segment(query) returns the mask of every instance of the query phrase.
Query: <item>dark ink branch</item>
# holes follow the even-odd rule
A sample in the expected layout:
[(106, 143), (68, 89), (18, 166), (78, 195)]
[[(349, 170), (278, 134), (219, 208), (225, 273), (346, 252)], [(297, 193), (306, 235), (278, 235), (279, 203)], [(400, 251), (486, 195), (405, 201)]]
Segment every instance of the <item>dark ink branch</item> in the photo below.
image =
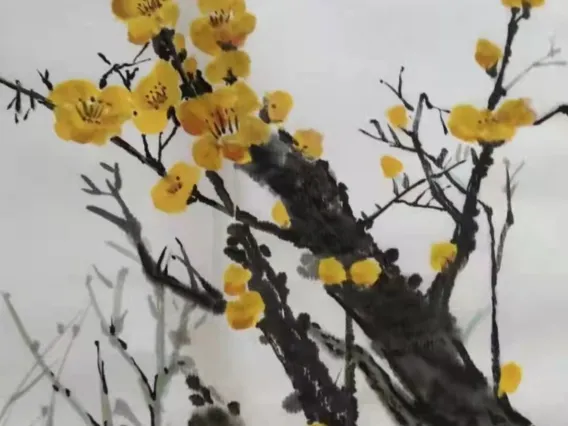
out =
[(117, 74), (120, 78), (124, 86), (129, 90), (131, 90), (132, 83), (136, 76), (139, 70), (138, 64), (139, 65), (152, 59), (145, 59), (141, 60), (139, 59), (149, 46), (149, 43), (146, 43), (137, 54), (131, 62), (119, 63), (113, 63), (102, 53), (97, 53), (98, 57), (106, 64), (110, 67), (102, 76), (99, 81), (99, 88), (102, 89), (107, 86), (109, 77), (113, 74)]
[(355, 342), (354, 327), (354, 321), (349, 315), (345, 314), (345, 336), (344, 371), (344, 389), (351, 401), (346, 413), (346, 426), (353, 426), (357, 423), (358, 405), (356, 397), (356, 382), (355, 373), (356, 365), (354, 359)]
[(346, 198), (339, 195), (347, 190), (337, 182), (326, 161), (307, 161), (278, 137), (273, 137), (268, 143), (251, 149), (252, 163), (238, 168), (282, 199), (290, 216), (292, 226), (303, 238), (301, 246), (309, 249), (315, 257), (335, 256), (349, 264), (349, 260), (374, 257), (382, 264), (383, 273), (378, 284), (366, 290), (348, 284), (326, 287), (326, 291), (354, 320), (372, 341), (374, 349), (386, 360), (396, 376), (420, 403), (425, 405), (437, 420), (436, 425), (454, 425), (466, 417), (477, 424), (528, 426), (530, 422), (511, 409), (505, 409), (495, 396), (489, 391), (487, 381), (471, 361), (461, 341), (452, 316), (432, 305), (426, 297), (418, 291), (416, 283), (422, 281), (413, 275), (407, 278), (401, 274), (395, 258), (389, 258), (377, 246), (365, 229), (344, 205)]
[[(420, 413), (421, 408), (416, 403), (409, 395), (407, 391), (402, 389), (393, 381), (388, 373), (378, 364), (370, 353), (359, 345), (354, 345), (353, 352), (353, 365), (357, 366), (364, 375), (368, 384), (380, 400), (388, 410), (392, 418), (400, 425), (414, 425), (421, 424), (424, 426), (430, 426), (424, 422), (424, 418)], [(347, 349), (347, 342), (342, 341), (336, 337), (325, 331), (323, 331), (320, 325), (312, 322), (310, 328), (309, 333), (317, 342), (321, 344), (333, 355), (337, 357), (345, 357)]]
[(497, 395), (499, 386), (501, 362), (500, 357), (500, 345), (499, 332), (497, 318), (497, 310), (498, 304), (497, 293), (498, 275), (501, 265), (505, 241), (509, 229), (514, 223), (514, 218), (512, 208), (512, 186), (509, 165), (506, 161), (506, 183), (505, 187), (506, 197), (506, 218), (500, 234), (499, 241), (497, 241), (495, 228), (493, 218), (493, 209), (484, 203), (481, 204), (486, 214), (489, 227), (490, 241), (491, 271), (491, 346), (492, 361), (493, 389), (495, 395)]
[(380, 83), (384, 85), (392, 91), (403, 104), (405, 108), (409, 111), (414, 111), (414, 106), (409, 102), (405, 98), (402, 92), (403, 88), (403, 75), (405, 68), (404, 66), (401, 66), (399, 73), (398, 80), (397, 88), (396, 89), (389, 83), (381, 79)]
[[(424, 196), (425, 192), (416, 197), (414, 201), (410, 202), (403, 199), (403, 198), (415, 189), (427, 182), (427, 178), (423, 178), (410, 185), (382, 207), (377, 206), (377, 211), (370, 215), (366, 215), (358, 222), (361, 224), (367, 229), (371, 228), (375, 220), (394, 204), (406, 204), (412, 207), (427, 208), (432, 208), (436, 210), (444, 208), (442, 207), (433, 206), (428, 203), (426, 204), (420, 204), (420, 200)], [(445, 176), (455, 168), (465, 163), (465, 161), (460, 161), (445, 169), (441, 172), (430, 176), (431, 179), (434, 180)]]
[(413, 122), (412, 129), (409, 133), (416, 153), (419, 159), (430, 188), (431, 193), (434, 198), (450, 215), (455, 222), (461, 222), (461, 215), (457, 208), (453, 205), (452, 201), (448, 198), (437, 181), (432, 178), (433, 173), (432, 168), (424, 151), (419, 136), (419, 130), (424, 106), (427, 106), (431, 105), (426, 94), (422, 93), (419, 98), (416, 114)]
[[(286, 286), (287, 278), (285, 273), (276, 273), (267, 259), (268, 251), (257, 243), (248, 226), (241, 224), (232, 224), (228, 229), (230, 240), (225, 252), (232, 260), (251, 270), (253, 275), (249, 283), (249, 289), (260, 293), (265, 303), (264, 317), (257, 326), (281, 363), (297, 393), (300, 404), (308, 422), (321, 422), (330, 426), (344, 426), (348, 418), (349, 410), (353, 409), (355, 401), (354, 396), (345, 392), (335, 384), (325, 364), (320, 360), (318, 348), (308, 335), (309, 319), (305, 313), (296, 317), (287, 303), (288, 290)], [(357, 420), (357, 412), (350, 412), (352, 424)]]
[(561, 114), (564, 115), (568, 116), (568, 104), (564, 104), (559, 106), (535, 121), (532, 125), (539, 125), (544, 123), (548, 121), (554, 117)]
[[(117, 136), (111, 138), (110, 142), (143, 164), (149, 167), (158, 175), (162, 177), (166, 175), (167, 171), (166, 167), (162, 161), (162, 154), (177, 132), (179, 125), (174, 122), (174, 126), (165, 140), (160, 143), (157, 158), (150, 153), (147, 140), (143, 136), (143, 142), (145, 142), (145, 153), (142, 153), (121, 137)], [(288, 241), (296, 245), (301, 245), (301, 237), (293, 230), (282, 229), (275, 224), (270, 222), (260, 220), (250, 213), (237, 207), (234, 213), (236, 220), (248, 224), (253, 228), (271, 234), (284, 241)], [(21, 87), (0, 77), (0, 84), (3, 84), (23, 95), (27, 96), (51, 110), (53, 110), (55, 106), (44, 96), (31, 90)], [(221, 204), (209, 198), (200, 192), (196, 187), (191, 197), (188, 201), (188, 204), (198, 202), (213, 208), (218, 211), (233, 217), (232, 211), (228, 210)], [(218, 190), (219, 186), (214, 189)]]
[[(489, 170), (493, 164), (493, 158), (494, 146), (487, 144), (482, 146), (482, 150), (473, 168), (466, 190), (466, 194), (460, 220), (456, 225), (452, 240), (457, 245), (457, 255), (453, 263), (444, 271), (438, 274), (433, 282), (429, 292), (429, 296), (432, 303), (442, 309), (447, 310), (457, 276), (462, 269), (466, 266), (470, 256), (476, 247), (475, 237), (479, 228), (476, 219), (479, 214), (478, 203), (478, 197), (483, 179), (487, 176)], [(488, 99), (487, 106), (489, 110), (494, 110), (503, 97), (507, 95), (503, 85), (504, 78), (512, 53), (512, 45), (519, 28), (519, 23), (523, 16), (518, 8), (513, 8), (507, 28), (507, 33), (503, 57), (500, 68), (495, 81), (494, 87)]]
[[(127, 235), (137, 249), (144, 271), (150, 282), (156, 285), (162, 285), (186, 300), (194, 302), (204, 309), (216, 314), (223, 314), (225, 307), (225, 301), (222, 294), (204, 279), (199, 280), (202, 288), (197, 290), (186, 285), (168, 273), (167, 267), (162, 266), (165, 255), (165, 248), (157, 261), (154, 260), (146, 247), (142, 237), (142, 228), (140, 223), (131, 212), (121, 195), (119, 182), (116, 178), (114, 183), (106, 180), (109, 194), (118, 204), (122, 213), (122, 218), (97, 206), (89, 205), (87, 209), (115, 225)], [(114, 164), (115, 176), (120, 176), (118, 164)]]

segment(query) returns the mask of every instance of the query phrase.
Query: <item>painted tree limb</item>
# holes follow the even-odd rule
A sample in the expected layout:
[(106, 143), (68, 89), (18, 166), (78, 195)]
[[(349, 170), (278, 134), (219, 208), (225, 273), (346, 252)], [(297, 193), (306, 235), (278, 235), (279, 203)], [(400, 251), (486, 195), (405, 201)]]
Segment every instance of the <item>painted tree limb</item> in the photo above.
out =
[[(282, 365), (298, 396), (299, 403), (309, 423), (320, 422), (330, 426), (344, 426), (351, 413), (353, 421), (357, 419), (357, 413), (353, 395), (336, 385), (327, 367), (320, 359), (318, 347), (308, 336), (309, 319), (301, 315), (296, 317), (287, 302), (288, 292), (286, 285), (286, 274), (275, 272), (246, 224), (232, 224), (228, 230), (229, 235), (240, 242), (237, 246), (233, 246), (231, 251), (225, 250), (227, 255), (253, 272), (252, 277), (248, 284), (249, 289), (260, 293), (266, 306), (263, 319), (257, 324)], [(244, 256), (236, 255), (238, 249)]]
[(345, 194), (325, 161), (308, 161), (275, 135), (268, 144), (251, 149), (253, 163), (238, 167), (282, 200), (291, 218), (292, 229), (302, 236), (302, 247), (308, 248), (316, 257), (336, 256), (348, 264), (353, 260), (368, 257), (375, 257), (383, 267), (382, 277), (378, 284), (369, 289), (360, 289), (349, 285), (335, 286), (326, 290), (354, 319), (373, 342), (373, 348), (385, 359), (406, 388), (419, 400), (423, 401), (440, 420), (437, 424), (455, 425), (467, 418), (472, 424), (487, 425), (531, 425), (529, 421), (513, 410), (503, 406), (493, 394), (485, 378), (471, 362), (462, 344), (451, 314), (432, 305), (426, 297), (411, 287), (394, 261), (385, 258), (385, 254), (345, 205)]
[[(353, 362), (361, 371), (364, 375), (367, 383), (387, 409), (393, 420), (402, 426), (416, 426), (420, 425), (425, 426), (434, 425), (433, 423), (425, 424), (418, 414), (420, 408), (406, 390), (400, 389), (398, 385), (393, 382), (389, 374), (376, 362), (371, 354), (359, 345), (355, 345), (353, 352)], [(323, 330), (319, 324), (312, 322), (310, 326), (309, 333), (316, 341), (322, 345), (333, 355), (339, 358), (345, 356), (346, 350), (346, 342)]]

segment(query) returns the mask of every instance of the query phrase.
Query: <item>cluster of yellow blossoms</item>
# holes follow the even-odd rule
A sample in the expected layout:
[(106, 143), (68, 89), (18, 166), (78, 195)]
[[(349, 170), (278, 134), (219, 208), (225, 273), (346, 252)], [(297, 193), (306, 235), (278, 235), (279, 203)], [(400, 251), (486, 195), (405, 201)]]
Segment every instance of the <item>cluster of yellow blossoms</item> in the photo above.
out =
[[(142, 135), (156, 135), (164, 132), (169, 122), (169, 113), (173, 110), (184, 131), (195, 138), (191, 150), (194, 163), (201, 168), (216, 171), (222, 168), (224, 158), (240, 165), (251, 161), (249, 147), (268, 142), (273, 125), (280, 126), (285, 122), (293, 106), (293, 98), (289, 93), (279, 90), (267, 93), (261, 98), (242, 80), (250, 74), (250, 57), (242, 48), (256, 26), (256, 17), (246, 9), (245, 0), (197, 0), (200, 16), (189, 25), (189, 38), (195, 48), (209, 57), (204, 74), (210, 89), (197, 92), (190, 99), (182, 99), (181, 83), (192, 85), (202, 78), (195, 56), (187, 56), (186, 36), (177, 32), (169, 42), (174, 50), (171, 62), (158, 58), (149, 73), (140, 79), (132, 91), (120, 86), (110, 86), (100, 90), (92, 81), (77, 79), (69, 80), (56, 85), (48, 97), (54, 106), (55, 131), (61, 139), (86, 144), (104, 145), (109, 139), (120, 135), (124, 124), (130, 120)], [(130, 42), (141, 45), (164, 35), (163, 28), (176, 28), (180, 7), (172, 0), (112, 0), (112, 10), (115, 17), (126, 25)], [(185, 210), (183, 198), (190, 195), (200, 176), (198, 169), (186, 163), (177, 163), (151, 191), (155, 207), (167, 213), (177, 213)], [(299, 129), (293, 135), (293, 147), (308, 158), (317, 159), (322, 155), (323, 135), (313, 129)], [(182, 64), (177, 63), (183, 50)]]
[[(469, 104), (460, 104), (453, 107), (449, 115), (447, 125), (452, 135), (461, 140), (470, 143), (477, 142), (481, 144), (500, 144), (511, 140), (519, 128), (532, 125), (536, 119), (536, 114), (532, 109), (528, 99), (517, 99), (505, 100), (496, 111), (485, 108), (478, 108)], [(487, 71), (492, 73), (500, 59), (501, 50), (486, 39), (480, 39), (477, 46), (476, 61)], [(403, 105), (397, 105), (387, 110), (386, 115), (389, 122), (394, 128), (407, 129), (409, 119), (406, 110)], [(392, 178), (402, 171), (402, 165), (392, 161), (393, 157), (387, 157), (388, 165), (382, 165), (386, 177)]]
[[(360, 286), (369, 287), (377, 283), (382, 273), (382, 269), (379, 263), (374, 259), (370, 258), (357, 261), (352, 264), (347, 272), (342, 262), (334, 257), (330, 257), (319, 260), (318, 275), (320, 280), (326, 285), (338, 285), (343, 283), (349, 279), (355, 284)], [(450, 242), (445, 241), (433, 244), (432, 243), (430, 255), (430, 264), (433, 270), (437, 272), (441, 272), (450, 264), (454, 261), (457, 254), (457, 249), (456, 245)]]
[(224, 291), (227, 295), (239, 297), (235, 300), (227, 302), (225, 314), (230, 327), (236, 330), (241, 330), (251, 328), (257, 324), (265, 310), (265, 305), (259, 292), (253, 291), (248, 291), (247, 286), (249, 281), (252, 277), (252, 273), (247, 269), (237, 264), (230, 264), (225, 271), (224, 276)]
[[(527, 99), (510, 99), (503, 102), (496, 111), (485, 108), (478, 108), (469, 104), (459, 104), (452, 108), (447, 124), (452, 135), (461, 140), (470, 143), (477, 142), (481, 144), (501, 144), (512, 139), (520, 127), (529, 126), (534, 123), (536, 116)], [(498, 66), (503, 57), (503, 50), (498, 45), (487, 39), (481, 38), (477, 41), (474, 58), (478, 65), (492, 77), (496, 77)], [(408, 130), (410, 120), (408, 112), (404, 105), (396, 105), (386, 110), (385, 114), (390, 125), (396, 129)], [(543, 6), (546, 0), (502, 0), (502, 4), (509, 8), (534, 8)]]
[(471, 105), (457, 105), (451, 111), (448, 123), (448, 127), (452, 134), (459, 139), (465, 142), (478, 142), (484, 144), (498, 144), (509, 141), (513, 138), (520, 127), (533, 125), (536, 116), (527, 99), (516, 99), (514, 100), (506, 100), (495, 112), (488, 109), (479, 109)]
[[(131, 122), (142, 135), (161, 135), (167, 128), (172, 110), (185, 133), (195, 137), (191, 149), (194, 165), (181, 161), (172, 165), (150, 191), (155, 208), (170, 214), (184, 212), (201, 175), (201, 168), (215, 171), (221, 169), (224, 158), (240, 165), (251, 161), (249, 147), (268, 142), (273, 126), (280, 126), (286, 121), (293, 106), (293, 98), (288, 92), (278, 90), (267, 93), (261, 98), (242, 80), (250, 75), (250, 56), (242, 49), (248, 37), (256, 28), (256, 17), (247, 10), (244, 0), (198, 0), (199, 17), (190, 23), (188, 34), (194, 48), (210, 57), (202, 74), (199, 70), (196, 56), (188, 56), (185, 34), (173, 32), (178, 23), (179, 8), (175, 0), (112, 0), (111, 5), (114, 16), (127, 27), (128, 41), (137, 45), (143, 45), (159, 38), (169, 44), (171, 60), (157, 59), (148, 73), (137, 82), (132, 90), (119, 86), (109, 86), (102, 89), (89, 80), (73, 79), (56, 84), (48, 98), (53, 106), (56, 133), (61, 139), (82, 144), (105, 145), (110, 139), (120, 136), (125, 123)], [(229, 325), (235, 329), (245, 329), (256, 326), (265, 308), (262, 298), (258, 292), (246, 290), (252, 273), (238, 265), (230, 265), (225, 274), (225, 293), (238, 299), (227, 302), (226, 315)], [(314, 129), (299, 129), (292, 135), (294, 148), (308, 159), (318, 159), (322, 154), (323, 135)], [(275, 207), (275, 216), (280, 218), (283, 227), (290, 226), (290, 219), (282, 203)], [(196, 86), (200, 80), (206, 83), (203, 90), (195, 90), (191, 97), (183, 97), (182, 85)]]
[(318, 270), (319, 279), (326, 285), (337, 285), (341, 284), (349, 278), (354, 284), (367, 287), (374, 285), (378, 281), (382, 271), (380, 264), (374, 258), (369, 258), (357, 261), (350, 266), (349, 271), (346, 271), (341, 261), (333, 257), (329, 257), (319, 261)]
[[(532, 110), (529, 99), (506, 99), (496, 110), (484, 108), (478, 108), (472, 105), (460, 104), (452, 108), (448, 121), (448, 127), (451, 133), (457, 138), (468, 143), (477, 142), (481, 144), (501, 144), (509, 141), (513, 138), (520, 127), (532, 125), (536, 119), (536, 113)], [(474, 58), (478, 65), (492, 77), (496, 78), (498, 65), (503, 58), (503, 52), (502, 48), (490, 40), (481, 37), (476, 44)], [(503, 4), (510, 8), (531, 8), (544, 6), (545, 0), (502, 0)]]

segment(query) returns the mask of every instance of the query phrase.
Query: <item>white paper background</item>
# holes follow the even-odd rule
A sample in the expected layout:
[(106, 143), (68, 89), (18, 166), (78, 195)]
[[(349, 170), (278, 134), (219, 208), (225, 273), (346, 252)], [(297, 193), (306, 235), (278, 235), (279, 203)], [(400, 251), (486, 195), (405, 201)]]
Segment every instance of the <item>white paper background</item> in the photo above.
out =
[[(325, 157), (349, 188), (355, 212), (372, 210), (374, 203), (390, 199), (390, 189), (377, 166), (381, 154), (394, 152), (357, 132), (370, 120), (398, 101), (379, 81), (380, 77), (395, 83), (400, 65), (405, 65), (406, 95), (413, 101), (425, 90), (435, 104), (445, 108), (459, 102), (485, 102), (492, 84), (471, 58), (478, 36), (504, 42), (507, 13), (498, 0), (425, 1), (329, 0), (248, 0), (249, 7), (258, 17), (258, 28), (246, 46), (254, 61), (250, 84), (260, 92), (282, 88), (294, 94), (296, 105), (289, 121), (289, 129), (313, 127), (325, 133)], [(176, 235), (185, 242), (195, 265), (212, 281), (219, 284), (226, 261), (222, 253), (227, 218), (198, 205), (182, 216), (170, 217), (153, 210), (148, 192), (155, 179), (153, 173), (113, 146), (100, 148), (60, 142), (52, 132), (52, 114), (40, 109), (23, 125), (15, 126), (10, 112), (1, 113), (2, 165), (0, 172), (0, 246), (3, 261), (0, 270), (0, 290), (8, 292), (33, 337), (45, 343), (55, 334), (55, 323), (68, 320), (88, 302), (84, 281), (94, 263), (111, 278), (122, 265), (131, 268), (125, 295), (129, 310), (124, 337), (140, 364), (153, 375), (153, 326), (145, 298), (152, 291), (135, 264), (104, 245), (105, 239), (123, 243), (124, 238), (115, 228), (85, 211), (86, 203), (105, 203), (80, 192), (80, 172), (102, 180), (98, 161), (121, 161), (128, 203), (140, 219), (156, 253)], [(515, 360), (524, 366), (524, 380), (511, 402), (537, 425), (565, 426), (568, 366), (565, 324), (568, 319), (565, 262), (568, 233), (566, 178), (568, 117), (560, 117), (539, 128), (523, 130), (511, 144), (498, 151), (499, 157), (508, 156), (514, 164), (527, 160), (514, 201), (516, 222), (508, 241), (499, 291), (503, 361)], [(98, 78), (106, 67), (95, 54), (99, 50), (116, 62), (130, 59), (138, 50), (127, 43), (123, 26), (112, 19), (109, 2), (84, 0), (20, 1), (3, 6), (0, 15), (0, 74), (42, 91), (36, 70), (49, 68), (54, 82), (70, 78)], [(192, 353), (206, 382), (216, 387), (227, 400), (240, 400), (248, 425), (304, 424), (304, 419), (284, 414), (278, 406), (291, 387), (270, 349), (259, 346), (256, 331), (230, 332), (223, 318), (211, 318), (193, 336)], [(383, 216), (372, 231), (381, 247), (399, 247), (403, 270), (423, 272), (428, 281), (428, 245), (451, 235), (452, 225), (442, 213), (413, 211), (401, 205)], [(551, 33), (568, 58), (568, 11), (563, 0), (547, 0), (547, 7), (537, 10), (516, 39), (510, 70), (514, 74), (547, 51)], [(300, 254), (292, 247), (259, 234), (272, 248), (276, 269), (290, 271), (291, 301), (296, 311), (307, 311), (332, 330), (341, 331), (342, 315), (317, 285), (294, 277)], [(98, 385), (93, 340), (100, 337), (98, 322), (91, 315), (68, 361), (62, 380), (93, 413), (98, 414)], [(479, 234), (479, 249), (461, 277), (451, 302), (461, 325), (489, 303), (487, 231), (484, 225)], [(1, 310), (0, 400), (7, 398), (32, 362), (3, 305)], [(568, 98), (568, 68), (538, 69), (512, 91), (511, 96), (530, 96), (541, 114)], [(111, 394), (129, 400), (144, 425), (148, 423), (132, 372), (110, 348), (103, 351), (111, 380)], [(242, 176), (225, 170), (226, 182), (244, 208), (267, 219), (274, 199)], [(8, 426), (29, 424), (50, 395), (50, 386), (41, 385), (17, 405)], [(166, 424), (185, 425), (190, 409), (187, 389), (179, 382), (168, 394)], [(486, 318), (467, 344), (478, 366), (490, 374), (489, 322)], [(499, 161), (482, 188), (483, 199), (494, 204), (499, 225), (503, 217), (503, 169)], [(361, 425), (382, 423), (384, 412), (365, 385), (360, 385)], [(433, 112), (423, 124), (424, 141), (432, 152), (458, 143), (443, 135)], [(62, 399), (57, 406), (56, 426), (77, 425), (77, 419)], [(166, 160), (189, 157), (189, 137), (176, 138)], [(194, 2), (186, 0), (179, 30), (186, 31), (188, 19), (195, 16)], [(413, 178), (420, 178), (413, 156), (395, 152), (405, 163)], [(110, 293), (95, 281), (97, 294), (110, 314)], [(0, 102), (7, 105), (13, 93), (1, 87)], [(330, 370), (335, 376), (340, 368), (334, 363)]]

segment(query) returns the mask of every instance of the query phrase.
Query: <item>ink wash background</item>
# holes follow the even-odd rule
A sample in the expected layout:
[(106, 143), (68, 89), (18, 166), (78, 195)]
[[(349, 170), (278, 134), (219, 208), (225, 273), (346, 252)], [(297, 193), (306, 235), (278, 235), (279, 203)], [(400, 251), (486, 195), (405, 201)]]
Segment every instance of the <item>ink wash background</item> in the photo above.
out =
[[(472, 60), (476, 38), (484, 36), (502, 44), (508, 14), (498, 0), (425, 1), (248, 0), (249, 9), (258, 16), (258, 27), (246, 46), (254, 62), (250, 84), (260, 92), (282, 88), (294, 94), (295, 104), (287, 128), (313, 127), (325, 133), (325, 155), (341, 180), (348, 184), (355, 212), (372, 210), (374, 203), (391, 199), (390, 184), (380, 175), (379, 156), (389, 152), (404, 161), (412, 180), (420, 177), (416, 159), (368, 139), (357, 131), (398, 101), (379, 81), (381, 77), (395, 83), (400, 65), (405, 65), (406, 95), (414, 101), (425, 90), (437, 106), (450, 107), (459, 101), (484, 103), (493, 85)], [(52, 130), (52, 115), (40, 109), (23, 125), (15, 126), (10, 113), (0, 113), (3, 152), (0, 185), (0, 244), (3, 262), (0, 271), (0, 290), (7, 291), (32, 336), (44, 343), (55, 334), (55, 324), (69, 319), (88, 303), (84, 280), (94, 264), (111, 278), (123, 265), (130, 269), (125, 295), (128, 309), (124, 338), (143, 369), (154, 374), (153, 324), (145, 297), (152, 292), (136, 264), (105, 245), (106, 239), (125, 245), (123, 234), (85, 210), (86, 203), (100, 203), (80, 191), (80, 172), (102, 180), (98, 161), (121, 162), (129, 206), (143, 222), (144, 231), (156, 253), (176, 236), (184, 241), (195, 266), (210, 280), (220, 284), (227, 260), (222, 254), (228, 218), (197, 204), (182, 216), (167, 216), (154, 210), (148, 193), (156, 178), (152, 172), (111, 145), (101, 148), (59, 142)], [(515, 164), (527, 159), (514, 200), (516, 221), (508, 239), (499, 289), (502, 361), (514, 360), (524, 367), (524, 377), (518, 392), (511, 397), (513, 405), (536, 424), (565, 426), (568, 368), (568, 347), (564, 325), (568, 321), (565, 258), (568, 235), (568, 195), (563, 185), (568, 177), (568, 117), (557, 117), (540, 128), (522, 130), (512, 144), (498, 151)], [(95, 54), (101, 50), (113, 61), (129, 60), (138, 50), (126, 42), (125, 28), (111, 17), (109, 1), (56, 0), (46, 3), (33, 0), (19, 0), (0, 13), (0, 69), (3, 76), (42, 90), (36, 70), (50, 69), (53, 81), (79, 77), (98, 79), (106, 67)], [(192, 335), (191, 353), (205, 382), (216, 387), (227, 400), (240, 400), (247, 425), (305, 424), (303, 417), (284, 414), (279, 404), (292, 388), (271, 350), (258, 344), (258, 331), (233, 332), (221, 317), (210, 319)], [(431, 279), (427, 256), (432, 242), (449, 238), (453, 226), (440, 212), (417, 211), (400, 206), (385, 214), (372, 230), (382, 248), (399, 247), (402, 269), (424, 273), (426, 283)], [(547, 51), (552, 33), (568, 60), (568, 11), (563, 0), (550, 0), (524, 24), (514, 46), (510, 77)], [(300, 254), (294, 247), (257, 233), (271, 247), (276, 269), (289, 272), (294, 312), (308, 311), (319, 322), (340, 333), (344, 316), (317, 284), (294, 277)], [(93, 340), (102, 339), (98, 322), (91, 313), (61, 379), (93, 414), (99, 412), (97, 370)], [(460, 324), (465, 326), (479, 310), (489, 306), (489, 275), (487, 230), (484, 224), (479, 235), (478, 250), (460, 279), (451, 304)], [(0, 400), (7, 398), (33, 361), (2, 304), (1, 313)], [(547, 68), (536, 70), (510, 93), (513, 97), (530, 97), (540, 113), (568, 100), (568, 68)], [(146, 416), (132, 371), (111, 348), (104, 351), (112, 395), (127, 399), (144, 425)], [(274, 199), (246, 178), (228, 169), (222, 173), (242, 207), (268, 220)], [(191, 408), (187, 390), (179, 379), (166, 398), (165, 424), (185, 425)], [(8, 426), (29, 424), (39, 407), (48, 403), (51, 388), (44, 383), (18, 404)], [(495, 206), (499, 227), (504, 214), (504, 172), (499, 160), (483, 186), (482, 198)], [(487, 316), (467, 343), (475, 362), (488, 375), (490, 371), (489, 322)], [(384, 410), (360, 378), (359, 398), (361, 411), (360, 426), (383, 422)], [(443, 135), (435, 113), (423, 121), (424, 140), (431, 152), (459, 143)], [(165, 160), (189, 159), (189, 138), (179, 135)], [(58, 404), (56, 425), (77, 425), (77, 419), (62, 399)], [(181, 32), (195, 15), (193, 1), (182, 2)], [(111, 308), (111, 293), (98, 282), (92, 283), (107, 313)], [(13, 93), (0, 87), (0, 101), (7, 104)], [(341, 365), (331, 363), (331, 375), (338, 374)], [(130, 130), (125, 136), (131, 141), (136, 135)], [(173, 326), (173, 317), (168, 313), (168, 325)]]

